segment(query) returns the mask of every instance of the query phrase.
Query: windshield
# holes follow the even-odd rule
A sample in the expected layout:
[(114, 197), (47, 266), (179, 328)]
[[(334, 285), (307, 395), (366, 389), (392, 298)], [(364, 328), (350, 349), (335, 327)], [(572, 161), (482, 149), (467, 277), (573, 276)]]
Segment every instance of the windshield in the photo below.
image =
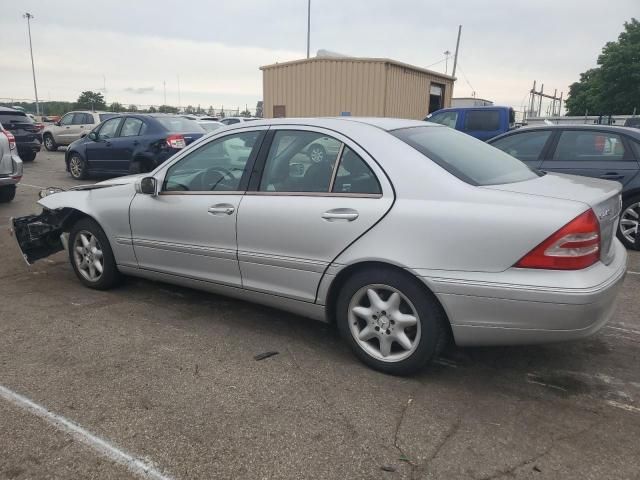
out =
[(412, 127), (389, 132), (411, 146), (455, 176), (469, 184), (482, 186), (518, 182), (532, 179), (540, 176), (519, 160), (487, 144), (468, 135), (449, 128), (435, 127)]
[(199, 133), (204, 132), (204, 129), (194, 121), (186, 118), (180, 117), (155, 117), (156, 120), (166, 129), (170, 132), (175, 133)]

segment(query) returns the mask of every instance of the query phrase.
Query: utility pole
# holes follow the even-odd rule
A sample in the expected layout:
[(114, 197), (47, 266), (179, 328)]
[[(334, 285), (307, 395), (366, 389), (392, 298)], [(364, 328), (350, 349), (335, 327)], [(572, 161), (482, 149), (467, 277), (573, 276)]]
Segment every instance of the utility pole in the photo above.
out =
[(22, 17), (27, 19), (28, 28), (29, 44), (31, 60), (34, 89), (35, 94), (36, 106), (36, 113), (39, 117), (40, 113), (40, 110), (37, 89), (35, 71), (33, 55), (31, 34), (30, 27), (30, 20), (35, 17), (27, 11)]
[(307, 59), (311, 58), (310, 57), (310, 16), (311, 0), (308, 0), (307, 30)]
[(451, 54), (452, 53), (448, 50), (447, 49), (444, 53), (445, 57), (445, 74), (449, 73), (448, 72), (448, 60)]
[(178, 97), (178, 109), (180, 113), (181, 107), (181, 98), (180, 83), (180, 79), (179, 75), (177, 75)]
[(163, 81), (164, 100), (164, 105), (167, 105), (166, 94), (166, 81)]
[(459, 25), (455, 52), (454, 57), (454, 61), (453, 68), (451, 76), (455, 77), (457, 67), (459, 50), (460, 41), (461, 35), (462, 25)]

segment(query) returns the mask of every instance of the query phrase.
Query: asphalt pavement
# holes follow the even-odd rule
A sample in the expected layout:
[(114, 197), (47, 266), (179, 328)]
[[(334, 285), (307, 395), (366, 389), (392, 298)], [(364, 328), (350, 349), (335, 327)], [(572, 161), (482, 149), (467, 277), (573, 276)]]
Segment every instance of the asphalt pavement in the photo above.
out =
[[(105, 293), (84, 288), (76, 279), (63, 252), (28, 267), (19, 256), (15, 240), (7, 234), (10, 217), (39, 212), (36, 202), (40, 187), (77, 185), (64, 170), (64, 153), (42, 152), (27, 165), (15, 202), (0, 205), (0, 479), (86, 479), (162, 478), (169, 479), (488, 479), (501, 478), (570, 479), (640, 479), (640, 253), (631, 252), (628, 272), (613, 320), (594, 337), (579, 342), (541, 346), (463, 349), (451, 347), (440, 360), (415, 377), (399, 378), (374, 372), (357, 361), (330, 326), (253, 304), (165, 284), (130, 278), (123, 286)], [(254, 356), (271, 350), (279, 353), (259, 361)]]

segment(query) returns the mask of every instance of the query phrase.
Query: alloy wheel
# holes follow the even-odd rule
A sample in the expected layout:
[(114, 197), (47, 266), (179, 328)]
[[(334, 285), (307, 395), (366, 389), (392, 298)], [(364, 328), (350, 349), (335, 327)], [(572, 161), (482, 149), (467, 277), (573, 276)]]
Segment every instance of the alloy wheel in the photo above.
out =
[(634, 244), (634, 243), (639, 232), (640, 218), (640, 202), (637, 202), (630, 205), (625, 209), (620, 218), (620, 231), (623, 236), (630, 244)]
[(53, 139), (48, 135), (44, 138), (45, 146), (48, 150), (53, 149), (54, 145), (53, 143)]
[(82, 173), (83, 167), (81, 158), (76, 155), (73, 155), (70, 160), (69, 166), (71, 174), (74, 178), (79, 179), (82, 175)]
[(75, 237), (73, 248), (74, 261), (78, 270), (85, 279), (91, 282), (97, 282), (102, 276), (104, 269), (104, 258), (102, 248), (98, 239), (94, 234), (85, 230), (81, 230)]
[(349, 326), (352, 335), (359, 347), (372, 357), (383, 362), (399, 362), (411, 356), (419, 344), (421, 333), (421, 324), (419, 316), (415, 308), (406, 296), (393, 287), (382, 284), (371, 284), (363, 287), (357, 291), (350, 301), (348, 314)]

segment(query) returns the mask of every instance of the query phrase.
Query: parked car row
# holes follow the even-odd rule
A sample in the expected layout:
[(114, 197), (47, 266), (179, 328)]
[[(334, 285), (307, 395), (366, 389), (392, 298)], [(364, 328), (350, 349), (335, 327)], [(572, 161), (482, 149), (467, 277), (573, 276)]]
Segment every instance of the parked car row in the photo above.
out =
[(118, 114), (108, 112), (80, 111), (74, 111), (66, 114), (59, 120), (45, 128), (42, 134), (45, 148), (49, 151), (55, 151), (61, 146), (68, 146), (73, 142), (87, 135), (95, 126), (108, 119), (118, 115)]

